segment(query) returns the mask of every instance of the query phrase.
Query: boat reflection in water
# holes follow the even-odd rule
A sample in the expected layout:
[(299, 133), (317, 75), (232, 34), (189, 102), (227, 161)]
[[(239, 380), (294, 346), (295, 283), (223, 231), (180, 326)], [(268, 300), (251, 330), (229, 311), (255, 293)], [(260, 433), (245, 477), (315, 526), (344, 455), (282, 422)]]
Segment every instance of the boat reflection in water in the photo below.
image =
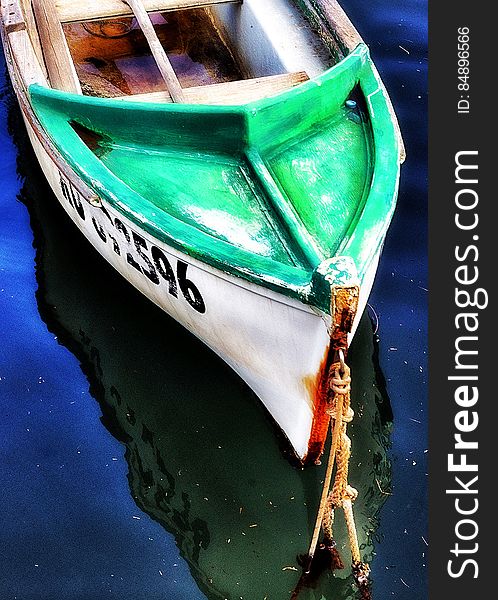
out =
[[(286, 447), (259, 401), (244, 383), (219, 359), (200, 342), (132, 288), (87, 243), (64, 214), (39, 171), (25, 141), (17, 139), (24, 157), (18, 171), (26, 177), (22, 198), (30, 210), (37, 249), (38, 300), (41, 316), (58, 339), (76, 355), (89, 381), (91, 393), (101, 406), (103, 425), (125, 445), (130, 491), (137, 505), (172, 534), (200, 589), (210, 599), (280, 600), (291, 597), (301, 574), (296, 555), (306, 553), (315, 520), (325, 465), (299, 470), (286, 455)], [(359, 491), (355, 514), (364, 560), (372, 562), (378, 515), (390, 487), (390, 465), (386, 457), (392, 414), (376, 362), (371, 322), (364, 316), (349, 354), (354, 383), (352, 402), (357, 415), (349, 429), (353, 448), (350, 481)], [(349, 568), (334, 573), (324, 573), (312, 589), (305, 589), (296, 597), (341, 600), (357, 597)], [(341, 515), (337, 517), (336, 533), (344, 564), (351, 562)], [(23, 136), (17, 123), (15, 137)]]

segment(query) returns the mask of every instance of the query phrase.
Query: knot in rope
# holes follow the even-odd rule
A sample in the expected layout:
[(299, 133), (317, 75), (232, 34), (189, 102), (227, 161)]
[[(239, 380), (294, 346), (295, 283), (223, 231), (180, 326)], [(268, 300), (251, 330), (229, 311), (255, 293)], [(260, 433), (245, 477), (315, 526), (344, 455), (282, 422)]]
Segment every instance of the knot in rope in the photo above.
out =
[[(348, 406), (343, 406), (342, 417), (342, 422), (347, 424), (353, 420), (355, 412)], [(335, 405), (326, 410), (326, 413), (331, 416), (332, 419), (337, 420), (337, 411)]]
[(370, 574), (370, 568), (368, 564), (360, 561), (356, 562), (355, 560), (352, 565), (353, 575), (354, 573), (355, 578), (358, 582), (363, 584), (368, 583), (368, 578)]
[(362, 560), (358, 560), (352, 562), (352, 568), (353, 576), (356, 582), (359, 589), (360, 593), (361, 600), (371, 600), (371, 592), (369, 582), (370, 568), (368, 564), (361, 561)]
[(347, 365), (342, 366), (339, 362), (338, 364), (333, 365), (332, 370), (334, 374), (330, 381), (330, 387), (334, 394), (338, 394), (343, 395), (349, 394), (351, 390), (351, 381), (350, 370)]

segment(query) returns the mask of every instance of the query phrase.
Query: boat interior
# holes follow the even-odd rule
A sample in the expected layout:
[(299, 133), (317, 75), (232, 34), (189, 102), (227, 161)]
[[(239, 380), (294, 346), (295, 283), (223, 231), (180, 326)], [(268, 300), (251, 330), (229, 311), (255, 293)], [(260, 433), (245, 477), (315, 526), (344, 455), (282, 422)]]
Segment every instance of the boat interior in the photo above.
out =
[[(343, 247), (361, 212), (373, 177), (372, 133), (356, 75), (365, 63), (365, 47), (361, 45), (344, 57), (338, 47), (328, 46), (297, 6), (307, 0), (143, 0), (7, 0), (23, 10), (21, 15), (9, 14), (5, 29), (28, 35), (49, 84), (29, 89), (31, 105), (63, 157), (90, 187), (100, 181), (99, 195), (119, 199), (131, 216), (140, 213), (154, 235), (181, 248), (194, 246), (206, 256), (272, 277), (278, 262), (286, 279), (300, 269), (303, 276)], [(255, 101), (259, 104), (248, 121), (244, 106)], [(15, 18), (23, 24), (23, 31), (16, 30)]]
[(266, 0), (110, 0), (19, 0), (31, 41), (52, 88), (85, 95), (155, 102), (177, 102), (207, 104), (239, 104), (273, 95), (318, 75), (335, 63), (340, 56), (339, 48), (329, 48), (320, 38), (292, 0), (273, 0), (270, 5)]

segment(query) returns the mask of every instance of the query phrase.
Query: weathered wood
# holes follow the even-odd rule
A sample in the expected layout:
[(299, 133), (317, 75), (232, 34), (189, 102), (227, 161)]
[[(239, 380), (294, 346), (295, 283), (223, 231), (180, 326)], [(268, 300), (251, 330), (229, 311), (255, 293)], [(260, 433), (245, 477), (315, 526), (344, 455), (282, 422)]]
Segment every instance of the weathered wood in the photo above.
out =
[(172, 99), (175, 102), (185, 102), (185, 96), (177, 76), (155, 31), (149, 16), (144, 7), (142, 0), (126, 0), (132, 10), (135, 17), (146, 39), (161, 75), (165, 82)]
[(119, 97), (123, 94), (122, 90), (107, 79), (99, 74), (92, 73), (87, 71), (81, 79), (82, 92), (86, 95), (111, 98)]
[[(126, 16), (130, 16), (132, 12), (124, 0), (88, 0), (84, 3), (77, 0), (56, 0), (56, 5), (61, 22), (87, 21), (102, 18), (110, 18)], [(189, 8), (203, 7), (224, 2), (239, 3), (243, 0), (144, 0), (143, 4), (146, 10), (150, 12), (164, 12)]]
[(307, 12), (317, 14), (318, 19), (325, 21), (327, 28), (332, 31), (335, 38), (346, 48), (351, 52), (363, 40), (345, 12), (336, 0), (299, 0), (305, 7)]
[(55, 4), (55, 0), (37, 0), (33, 5), (34, 13), (39, 34), (44, 57), (51, 85), (56, 89), (74, 93), (81, 94), (81, 89), (74, 65), (57, 12)]
[(205, 86), (198, 86), (185, 89), (185, 93), (189, 102), (195, 103), (214, 104), (237, 104), (257, 100), (266, 97), (271, 96), (308, 80), (308, 75), (304, 72), (297, 72), (258, 78), (229, 82)]
[[(205, 104), (222, 105), (239, 104), (257, 100), (270, 96), (308, 80), (306, 72), (298, 72), (279, 75), (209, 85), (184, 88), (185, 102), (195, 104)], [(171, 95), (166, 91), (139, 94), (119, 97), (119, 100), (166, 103), (171, 102)]]
[(46, 76), (41, 67), (38, 58), (34, 52), (29, 36), (26, 30), (12, 31), (8, 36), (8, 44), (20, 78), (25, 89), (30, 85), (34, 83), (42, 85), (47, 85)]
[(19, 31), (25, 29), (26, 25), (18, 3), (13, 0), (8, 0), (2, 6), (1, 14), (6, 33), (8, 34), (15, 31)]
[(46, 78), (48, 78), (48, 75), (46, 71), (44, 59), (39, 37), (35, 21), (31, 0), (19, 0), (19, 3), (24, 16), (28, 33), (35, 53)]

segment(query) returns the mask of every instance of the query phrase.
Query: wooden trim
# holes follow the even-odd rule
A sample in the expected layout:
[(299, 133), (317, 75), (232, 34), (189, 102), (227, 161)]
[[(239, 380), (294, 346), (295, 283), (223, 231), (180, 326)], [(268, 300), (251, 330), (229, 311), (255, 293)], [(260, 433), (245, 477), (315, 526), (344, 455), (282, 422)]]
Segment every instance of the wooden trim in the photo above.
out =
[[(305, 71), (245, 80), (209, 85), (192, 87), (183, 89), (186, 103), (197, 104), (232, 105), (245, 103), (273, 95), (297, 85), (309, 79)], [(170, 94), (166, 91), (143, 94), (121, 96), (115, 99), (130, 101), (167, 103), (172, 101)]]
[(25, 88), (34, 83), (46, 86), (47, 82), (46, 76), (41, 67), (38, 58), (35, 53), (27, 31), (24, 30), (11, 32), (8, 36), (7, 40), (13, 60), (15, 63), (19, 77), (22, 79), (22, 84)]
[(12, 32), (24, 30), (26, 25), (18, 3), (16, 0), (6, 0), (1, 7), (1, 14), (2, 20), (6, 33), (8, 34)]
[(345, 12), (336, 0), (301, 0), (308, 11), (314, 11), (314, 5), (319, 9), (319, 18), (326, 21), (327, 28), (333, 32), (335, 38), (342, 43), (344, 47), (351, 51), (355, 49), (359, 43), (363, 41), (360, 35)]
[(67, 43), (57, 12), (55, 0), (37, 0), (33, 5), (34, 13), (41, 44), (50, 81), (53, 88), (69, 92), (80, 94), (82, 93), (81, 88)]
[(24, 16), (28, 33), (35, 53), (46, 78), (48, 79), (43, 54), (37, 29), (34, 16), (31, 0), (19, 0), (20, 6)]
[(156, 33), (153, 25), (142, 1), (143, 0), (125, 0), (131, 8), (146, 39), (161, 75), (166, 84), (169, 93), (174, 102), (185, 102), (185, 96), (179, 81), (166, 53)]
[[(96, 19), (110, 18), (126, 16), (130, 16), (133, 14), (130, 8), (124, 0), (88, 0), (84, 3), (77, 0), (55, 0), (56, 5), (60, 20), (62, 22), (88, 21)], [(239, 3), (243, 0), (144, 0), (143, 3), (147, 12), (164, 12), (189, 8), (196, 8), (209, 6), (214, 4), (227, 3)]]

